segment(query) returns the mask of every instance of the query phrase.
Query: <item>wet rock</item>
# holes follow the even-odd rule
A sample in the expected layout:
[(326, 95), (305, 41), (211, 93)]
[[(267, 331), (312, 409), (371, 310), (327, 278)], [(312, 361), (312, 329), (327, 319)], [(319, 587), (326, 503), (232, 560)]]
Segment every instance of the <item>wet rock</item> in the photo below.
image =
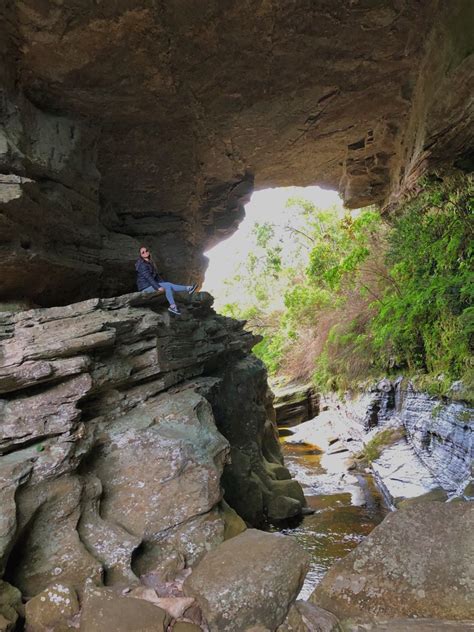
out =
[(469, 503), (447, 504), (436, 502), (426, 502), (392, 513), (352, 552), (333, 566), (310, 597), (311, 602), (332, 612), (340, 618), (363, 622), (370, 620), (397, 618), (401, 616), (458, 620), (474, 618), (474, 604), (472, 600), (472, 588), (474, 584), (474, 569), (472, 563), (472, 554), (474, 543), (472, 531), (466, 528), (474, 519), (474, 506)]
[(474, 481), (470, 481), (465, 487), (462, 492), (463, 496), (470, 500), (474, 500)]
[(114, 630), (114, 632), (165, 632), (170, 619), (165, 611), (147, 601), (130, 597), (118, 596), (110, 590), (89, 586), (85, 593), (82, 606), (80, 626), (81, 632), (104, 632), (104, 630)]
[(441, 502), (445, 502), (448, 498), (446, 491), (440, 488), (436, 488), (426, 493), (416, 497), (412, 498), (407, 498), (402, 500), (397, 503), (397, 509), (403, 509), (409, 507), (420, 502), (435, 501)]
[[(293, 498), (300, 503), (300, 510), (306, 503), (300, 485), (291, 479), (291, 475), (284, 466), (277, 431), (273, 421), (272, 397), (266, 382), (266, 374), (259, 361), (252, 357), (246, 357), (234, 364), (231, 369), (224, 372), (221, 382), (207, 396), (211, 402), (218, 428), (231, 444), (230, 462), (225, 467), (222, 481), (225, 491), (226, 500), (246, 522), (254, 526), (264, 525), (268, 516), (268, 504), (274, 497), (285, 496)], [(292, 505), (287, 507), (292, 515), (294, 510)], [(263, 440), (261, 444), (258, 438), (263, 432)], [(244, 392), (246, 397), (239, 397)]]
[(289, 497), (283, 496), (278, 496), (270, 499), (267, 505), (268, 517), (270, 521), (281, 521), (300, 515), (302, 512), (301, 504), (299, 501)]
[(366, 434), (368, 418), (373, 410), (377, 409), (377, 430), (395, 427), (403, 428), (406, 438), (389, 447), (383, 449), (381, 456), (372, 463), (375, 476), (389, 504), (394, 505), (404, 498), (421, 496), (439, 487), (445, 490), (449, 497), (459, 496), (471, 477), (471, 464), (474, 459), (474, 444), (472, 440), (474, 412), (468, 403), (446, 397), (441, 399), (417, 390), (410, 381), (400, 378), (392, 382), (383, 379), (383, 389), (376, 385), (369, 392), (365, 392), (346, 403), (347, 427), (344, 439), (346, 443), (352, 438), (351, 450), (366, 443), (374, 437), (375, 429)]
[(431, 493), (439, 487), (439, 483), (419, 458), (411, 445), (404, 437), (395, 441), (390, 445), (381, 448), (379, 457), (371, 463), (371, 468), (377, 482), (389, 504), (397, 506), (404, 499), (415, 499)]
[(77, 629), (76, 622), (71, 619), (79, 613), (79, 604), (76, 593), (72, 587), (66, 584), (61, 583), (52, 584), (52, 585), (27, 602), (25, 607), (26, 623), (26, 632), (48, 632), (53, 629), (56, 632), (66, 632)]
[(308, 568), (306, 555), (293, 538), (277, 534), (270, 534), (249, 529), (240, 535), (225, 542), (216, 549), (206, 555), (184, 584), (184, 590), (187, 595), (195, 597), (200, 606), (211, 631), (241, 631), (253, 625), (260, 625), (273, 629), (283, 622), (291, 603), (299, 592)]

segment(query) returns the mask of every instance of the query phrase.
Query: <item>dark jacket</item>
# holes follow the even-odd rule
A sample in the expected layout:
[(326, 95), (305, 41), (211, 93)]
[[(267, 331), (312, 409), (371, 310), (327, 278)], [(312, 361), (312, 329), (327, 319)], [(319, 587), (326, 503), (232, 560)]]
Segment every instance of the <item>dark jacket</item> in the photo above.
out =
[(135, 267), (137, 274), (137, 287), (139, 292), (150, 286), (156, 289), (159, 289), (159, 283), (163, 281), (162, 277), (158, 273), (153, 264), (146, 261), (140, 257), (135, 261)]

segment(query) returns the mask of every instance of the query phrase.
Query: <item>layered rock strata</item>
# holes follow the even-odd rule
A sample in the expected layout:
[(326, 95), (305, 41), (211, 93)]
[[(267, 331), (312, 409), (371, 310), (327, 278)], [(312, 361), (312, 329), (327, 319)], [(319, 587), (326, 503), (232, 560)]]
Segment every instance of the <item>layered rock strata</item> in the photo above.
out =
[(0, 575), (30, 598), (54, 582), (64, 582), (81, 593), (87, 579), (113, 586), (130, 586), (152, 571), (165, 577), (195, 563), (228, 534), (234, 534), (246, 527), (222, 500), (222, 475), (228, 502), (238, 509), (246, 504), (245, 519), (255, 525), (277, 513), (291, 515), (299, 512), (304, 501), (299, 487), (283, 465), (274, 423), (268, 412), (265, 373), (259, 361), (248, 353), (255, 339), (241, 327), (243, 323), (215, 315), (211, 307), (212, 298), (205, 294), (186, 299), (180, 319), (168, 313), (163, 297), (133, 294), (110, 299), (93, 299), (69, 306), (1, 314), (0, 370)]
[(409, 380), (400, 378), (394, 381), (383, 379), (373, 386), (370, 390), (341, 402), (339, 406), (344, 413), (345, 423), (338, 425), (343, 444), (353, 452), (358, 453), (368, 444), (379, 444), (378, 455), (373, 455), (371, 466), (378, 484), (384, 494), (389, 505), (396, 506), (402, 499), (436, 493), (438, 499), (459, 496), (471, 499), (473, 495), (468, 486), (473, 481), (474, 447), (474, 410), (471, 404), (462, 397), (468, 397), (460, 383), (456, 383), (446, 397), (434, 396), (417, 389)]
[(311, 419), (317, 416), (320, 411), (320, 396), (316, 391), (314, 385), (310, 384), (289, 383), (281, 386), (276, 382), (270, 384), (274, 394), (273, 406), (275, 410), (277, 426), (294, 426)]
[(0, 300), (25, 297), (42, 306), (64, 304), (93, 296), (111, 296), (132, 290), (132, 263), (140, 240), (151, 244), (166, 275), (178, 282), (202, 280), (206, 262), (202, 252), (236, 230), (253, 187), (318, 184), (340, 190), (350, 208), (395, 200), (412, 187), (422, 172), (444, 163), (472, 169), (473, 119), (471, 100), (473, 3), (468, 0), (379, 0), (278, 2), (165, 2), (66, 3), (23, 0), (3, 3), (0, 26)]

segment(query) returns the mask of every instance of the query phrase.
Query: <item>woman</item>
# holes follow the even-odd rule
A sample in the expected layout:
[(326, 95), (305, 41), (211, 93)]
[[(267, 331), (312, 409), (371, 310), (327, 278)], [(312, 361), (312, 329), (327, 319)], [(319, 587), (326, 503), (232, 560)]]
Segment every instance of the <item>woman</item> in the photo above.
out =
[(176, 305), (174, 298), (173, 291), (181, 292), (186, 290), (191, 296), (197, 288), (196, 284), (190, 286), (180, 285), (164, 281), (158, 273), (149, 250), (146, 246), (141, 246), (139, 252), (140, 255), (135, 264), (135, 268), (137, 273), (137, 287), (139, 291), (150, 293), (156, 291), (160, 292), (165, 291), (166, 296), (170, 305), (168, 309), (174, 314), (179, 315), (180, 312)]

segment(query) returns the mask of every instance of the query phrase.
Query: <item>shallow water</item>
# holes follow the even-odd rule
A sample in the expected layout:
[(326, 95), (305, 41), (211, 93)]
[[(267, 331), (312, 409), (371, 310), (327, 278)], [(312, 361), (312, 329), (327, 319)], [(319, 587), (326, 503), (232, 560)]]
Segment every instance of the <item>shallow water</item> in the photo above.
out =
[(286, 431), (282, 440), (282, 447), (286, 465), (292, 474), (302, 485), (309, 507), (316, 511), (313, 515), (306, 516), (297, 524), (289, 525), (278, 530), (295, 537), (308, 552), (311, 560), (310, 569), (299, 597), (306, 600), (330, 567), (349, 552), (367, 536), (375, 526), (382, 521), (387, 512), (381, 497), (370, 478), (347, 471), (347, 462), (348, 453), (327, 454), (319, 446), (308, 444), (289, 444), (284, 440), (290, 436)]

